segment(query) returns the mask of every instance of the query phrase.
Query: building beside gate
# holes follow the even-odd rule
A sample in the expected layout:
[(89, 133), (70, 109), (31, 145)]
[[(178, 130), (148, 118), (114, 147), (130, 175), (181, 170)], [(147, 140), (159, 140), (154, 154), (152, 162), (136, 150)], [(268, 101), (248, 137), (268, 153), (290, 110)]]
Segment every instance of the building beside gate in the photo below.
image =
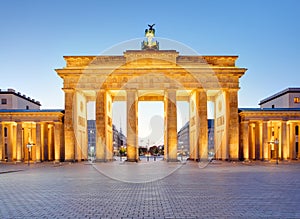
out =
[(261, 160), (280, 159), (284, 160), (291, 159), (296, 159), (300, 158), (299, 143), (300, 110), (300, 88), (287, 88), (260, 101), (261, 108), (243, 108), (239, 109), (240, 123), (240, 159)]
[(41, 106), (40, 102), (30, 98), (12, 89), (9, 89), (5, 91), (1, 90), (0, 95), (1, 102), (0, 113), (0, 161), (15, 161), (19, 162), (26, 161), (33, 161), (37, 162), (44, 161), (55, 161), (59, 162), (64, 160), (63, 118), (64, 114), (64, 110), (41, 110), (40, 107)]

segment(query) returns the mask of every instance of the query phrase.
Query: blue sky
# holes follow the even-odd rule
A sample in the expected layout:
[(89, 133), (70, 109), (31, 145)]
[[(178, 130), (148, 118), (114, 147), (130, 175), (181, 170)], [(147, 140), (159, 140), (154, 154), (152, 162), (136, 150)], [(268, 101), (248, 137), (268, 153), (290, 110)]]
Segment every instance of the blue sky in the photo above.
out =
[(63, 55), (99, 55), (107, 49), (119, 43), (129, 40), (143, 37), (144, 31), (148, 24), (155, 23), (156, 36), (177, 41), (189, 46), (201, 55), (239, 55), (237, 66), (249, 68), (240, 81), (239, 102), (239, 107), (257, 107), (260, 100), (287, 87), (299, 87), (300, 75), (298, 66), (300, 62), (300, 0), (260, 0), (242, 1), (238, 0), (184, 1), (129, 1), (63, 0), (0, 0), (0, 72), (1, 76), (0, 85), (1, 89), (13, 88), (41, 102), (43, 108), (64, 108), (64, 97), (62, 88), (62, 81), (53, 69), (65, 66)]

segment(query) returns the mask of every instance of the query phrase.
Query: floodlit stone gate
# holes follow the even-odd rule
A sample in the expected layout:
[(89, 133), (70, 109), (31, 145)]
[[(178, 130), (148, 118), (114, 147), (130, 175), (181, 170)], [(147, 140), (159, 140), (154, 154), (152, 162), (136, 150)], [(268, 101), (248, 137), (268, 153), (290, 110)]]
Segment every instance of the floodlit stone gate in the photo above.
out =
[(239, 136), (238, 103), (239, 78), (245, 73), (246, 69), (235, 66), (238, 56), (185, 56), (174, 50), (143, 49), (145, 50), (126, 50), (122, 56), (65, 56), (66, 66), (61, 69), (55, 69), (64, 82), (63, 89), (65, 93), (65, 117), (64, 124), (65, 160), (80, 160), (87, 159), (87, 101), (96, 101), (96, 160), (101, 161), (108, 161), (113, 159), (112, 127), (112, 102), (122, 100), (127, 102), (127, 160), (132, 161), (138, 160), (138, 101), (164, 101), (164, 121), (165, 125), (164, 136), (165, 160), (170, 161), (177, 161), (177, 118), (176, 101), (188, 101), (190, 106), (190, 158), (197, 160), (207, 159), (208, 154), (207, 119), (207, 102), (211, 100), (214, 104), (215, 126), (215, 146), (216, 158), (236, 160), (239, 156)]

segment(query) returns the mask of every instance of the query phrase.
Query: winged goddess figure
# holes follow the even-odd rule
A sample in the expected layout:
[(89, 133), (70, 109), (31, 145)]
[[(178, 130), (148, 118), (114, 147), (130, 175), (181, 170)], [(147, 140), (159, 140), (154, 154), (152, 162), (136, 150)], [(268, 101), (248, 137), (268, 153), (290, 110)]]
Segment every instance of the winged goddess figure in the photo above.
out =
[(150, 29), (146, 29), (145, 32), (145, 36), (147, 37), (148, 41), (148, 46), (152, 47), (151, 46), (153, 45), (152, 40), (155, 35), (155, 29), (152, 27), (156, 24), (149, 25), (151, 24), (148, 24), (149, 28)]

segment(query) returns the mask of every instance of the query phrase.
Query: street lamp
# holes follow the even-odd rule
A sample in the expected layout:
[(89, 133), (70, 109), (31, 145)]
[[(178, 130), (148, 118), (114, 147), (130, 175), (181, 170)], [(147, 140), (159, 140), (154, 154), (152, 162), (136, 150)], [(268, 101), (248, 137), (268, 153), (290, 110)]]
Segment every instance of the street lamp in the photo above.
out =
[(29, 162), (30, 156), (30, 150), (33, 145), (30, 143), (27, 144), (28, 152), (28, 167), (30, 164), (30, 160)]
[(276, 164), (278, 165), (279, 150), (279, 140), (276, 138), (274, 141), (274, 143), (276, 147)]
[(183, 152), (184, 146), (181, 146), (181, 161), (183, 161)]

